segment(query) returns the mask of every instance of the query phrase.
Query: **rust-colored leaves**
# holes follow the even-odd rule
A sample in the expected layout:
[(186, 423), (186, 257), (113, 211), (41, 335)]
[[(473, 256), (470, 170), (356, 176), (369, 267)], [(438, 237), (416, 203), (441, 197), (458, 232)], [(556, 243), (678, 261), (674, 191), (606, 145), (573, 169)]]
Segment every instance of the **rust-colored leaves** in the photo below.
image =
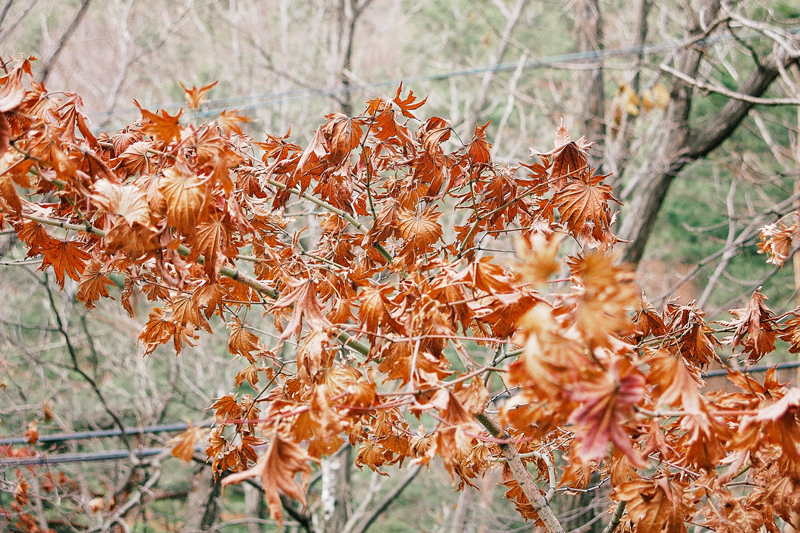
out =
[(305, 493), (295, 480), (295, 475), (299, 473), (303, 476), (305, 484), (313, 471), (308, 463), (310, 459), (306, 451), (291, 440), (276, 432), (273, 436), (266, 453), (260, 457), (254, 467), (241, 473), (233, 474), (223, 479), (223, 486), (241, 482), (252, 477), (260, 477), (263, 485), (271, 517), (282, 524), (283, 515), (280, 497), (281, 493), (298, 500), (305, 506)]
[[(724, 531), (777, 531), (776, 517), (795, 523), (800, 483), (800, 393), (769, 372), (762, 383), (745, 371), (729, 373), (731, 392), (702, 371), (738, 351), (752, 364), (775, 350), (777, 337), (788, 342), (790, 354), (800, 351), (799, 310), (775, 316), (760, 289), (722, 324), (691, 304), (650, 305), (614, 249), (612, 188), (593, 171), (586, 138), (573, 141), (565, 126), (557, 130), (554, 149), (518, 166), (493, 162), (487, 124), (474, 126), (474, 136), (464, 143), (444, 117), (415, 118), (424, 101), (399, 89), (393, 99), (374, 98), (361, 115), (328, 114), (303, 150), (287, 133), (254, 141), (241, 131), (246, 119), (228, 110), (208, 124), (180, 124), (181, 113), (141, 111), (143, 118), (112, 135), (89, 131), (77, 95), (47, 91), (33, 80), (27, 62), (21, 62), (0, 79), (0, 223), (14, 228), (29, 257), (39, 256), (61, 286), (77, 281), (76, 297), (90, 308), (124, 280), (121, 303), (131, 316), (149, 314), (137, 338), (148, 355), (164, 344), (178, 355), (217, 323), (236, 366), (233, 383), (220, 383), (205, 452), (216, 475), (230, 470), (224, 484), (260, 477), (272, 516), (281, 521), (281, 495), (304, 501), (303, 482), (311, 472), (310, 460), (334, 453), (346, 441), (358, 446), (356, 464), (378, 471), (406, 460), (428, 465), (437, 455), (461, 489), (516, 450), (544, 485), (567, 462), (561, 481), (570, 488), (589, 488), (598, 474), (616, 501), (628, 502), (622, 525), (638, 533), (683, 533), (689, 523)], [(774, 265), (783, 265), (791, 255), (797, 220), (764, 227), (760, 248)], [(502, 481), (523, 517), (547, 521), (548, 507), (529, 501), (507, 463)], [(172, 440), (173, 454), (189, 461), (204, 434), (192, 427)], [(184, 90), (189, 108), (198, 110), (213, 84)], [(497, 396), (507, 396), (500, 407), (501, 431), (486, 422)], [(16, 500), (28, 502), (27, 487), (19, 482)], [(152, 307), (137, 309), (137, 294)], [(419, 428), (410, 428), (410, 416), (419, 417)]]

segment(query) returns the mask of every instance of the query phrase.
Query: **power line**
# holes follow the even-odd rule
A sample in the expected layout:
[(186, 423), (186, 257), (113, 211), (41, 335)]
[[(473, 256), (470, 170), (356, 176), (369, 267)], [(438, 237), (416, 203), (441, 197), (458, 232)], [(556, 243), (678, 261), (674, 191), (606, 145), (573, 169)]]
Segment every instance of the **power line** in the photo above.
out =
[(25, 466), (38, 466), (56, 464), (73, 463), (94, 462), (114, 460), (127, 459), (132, 455), (139, 459), (158, 455), (168, 449), (166, 448), (145, 448), (132, 451), (124, 450), (120, 450), (93, 452), (57, 454), (53, 455), (41, 455), (32, 457), (12, 458), (0, 458), (0, 468), (5, 468)]
[[(126, 450), (59, 454), (18, 458), (0, 458), (0, 467), (34, 466), (39, 465), (117, 460), (129, 458), (132, 453), (139, 458), (154, 456), (170, 448), (145, 448), (131, 452)], [(121, 435), (121, 430), (102, 430), (40, 436), (38, 442), (61, 442), (71, 440), (94, 438), (107, 438)], [(168, 424), (125, 429), (126, 435), (146, 434), (187, 430), (190, 424)], [(744, 369), (748, 374), (763, 373), (772, 369), (781, 370), (800, 367), (800, 361), (769, 365), (751, 366)], [(718, 369), (703, 373), (703, 377), (717, 377), (727, 375), (730, 369)], [(25, 437), (0, 440), (0, 445), (23, 444), (28, 441)], [(204, 423), (197, 427), (210, 427), (211, 423)]]
[[(124, 433), (119, 429), (88, 431), (69, 433), (63, 433), (48, 435), (40, 435), (36, 441), (40, 443), (50, 443), (98, 438), (104, 438), (120, 436)], [(136, 435), (153, 434), (167, 432), (183, 431), (189, 428), (189, 424), (183, 423), (155, 425), (150, 426), (125, 428), (124, 435)], [(11, 445), (24, 444), (29, 441), (27, 437), (18, 437), (14, 438), (0, 439), (0, 445)], [(203, 428), (212, 426), (210, 422), (195, 426)]]
[[(244, 103), (236, 109), (243, 111), (272, 106), (285, 102), (322, 98), (385, 87), (395, 87), (402, 83), (409, 84), (443, 80), (458, 77), (463, 77), (491, 72), (512, 71), (518, 68), (518, 61), (497, 64), (436, 74), (415, 76), (399, 79), (384, 80), (371, 83), (330, 86), (255, 95), (222, 98), (206, 100), (206, 104), (214, 105)], [(699, 41), (665, 42), (629, 47), (622, 47), (590, 51), (561, 54), (528, 60), (522, 65), (524, 70), (547, 67), (559, 63), (570, 63), (583, 60), (632, 55), (678, 49), (693, 43), (699, 45), (716, 43), (735, 39), (731, 34), (706, 38)], [(139, 109), (134, 107), (122, 110), (88, 114), (94, 118), (107, 118), (125, 114), (138, 113)], [(216, 116), (226, 108), (217, 107), (194, 114), (199, 117)], [(185, 106), (185, 102), (174, 102), (158, 107), (166, 110), (179, 108)], [(739, 39), (757, 37), (762, 35), (753, 31), (752, 35), (738, 36)]]
[[(800, 367), (800, 361), (783, 363), (775, 365), (767, 365), (744, 367), (741, 370), (748, 374), (751, 373), (757, 373), (766, 372), (774, 368), (777, 370), (788, 369)], [(726, 376), (730, 370), (736, 370), (734, 369), (720, 369), (718, 370), (713, 370), (703, 373), (703, 377), (711, 377)]]

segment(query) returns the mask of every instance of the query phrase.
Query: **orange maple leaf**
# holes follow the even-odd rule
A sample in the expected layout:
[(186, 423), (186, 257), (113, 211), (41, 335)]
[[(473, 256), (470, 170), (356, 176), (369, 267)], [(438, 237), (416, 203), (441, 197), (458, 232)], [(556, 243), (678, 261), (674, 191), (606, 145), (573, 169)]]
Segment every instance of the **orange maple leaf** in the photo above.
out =
[(256, 362), (251, 353), (261, 351), (259, 344), (259, 337), (251, 332), (247, 331), (237, 317), (233, 317), (233, 321), (228, 324), (231, 329), (228, 345), (228, 349), (231, 354), (243, 356), (252, 363)]
[(52, 266), (58, 283), (63, 288), (65, 279), (65, 275), (78, 282), (86, 266), (86, 262), (91, 258), (90, 254), (83, 250), (81, 246), (84, 243), (77, 243), (73, 241), (56, 241), (55, 243), (41, 250), (44, 258), (39, 270), (43, 270), (48, 266)]
[[(767, 262), (781, 267), (786, 261), (791, 253), (792, 241), (800, 226), (800, 222), (796, 221), (792, 224), (788, 226), (779, 221), (763, 227), (760, 233), (761, 242), (758, 243), (758, 253), (766, 253), (769, 257)], [(796, 218), (800, 218), (799, 214), (795, 213)]]
[(563, 120), (557, 131), (555, 142), (555, 148), (551, 151), (540, 155), (531, 148), (531, 155), (552, 156), (551, 179), (555, 180), (555, 190), (561, 190), (567, 183), (567, 178), (575, 179), (585, 174), (587, 170), (587, 161), (586, 152), (593, 144), (582, 137), (577, 141), (571, 141), (569, 131), (563, 124)]
[(95, 256), (86, 267), (80, 279), (78, 287), (77, 299), (85, 303), (86, 307), (90, 309), (95, 307), (94, 302), (102, 297), (106, 298), (110, 297), (107, 286), (115, 284), (103, 273), (102, 262)]
[(475, 132), (473, 138), (468, 146), (468, 153), (473, 164), (477, 164), (479, 165), (491, 163), (491, 155), (490, 151), (492, 146), (487, 140), (485, 130), (491, 122), (490, 121), (480, 127), (475, 125)]
[(603, 235), (609, 226), (611, 219), (609, 209), (607, 204), (608, 200), (614, 200), (611, 187), (600, 182), (607, 176), (594, 175), (588, 177), (586, 181), (580, 180), (572, 181), (557, 193), (553, 198), (553, 202), (559, 209), (561, 219), (566, 225), (568, 230), (575, 236), (579, 235), (587, 224), (592, 224), (591, 233), (598, 241), (603, 240)]
[[(152, 353), (158, 345), (167, 343), (170, 339), (175, 331), (175, 324), (168, 319), (163, 308), (156, 307), (149, 315), (149, 319), (140, 332), (138, 337), (137, 342), (142, 341), (145, 345), (145, 355)], [(180, 349), (176, 350), (179, 354)]]
[(249, 118), (237, 114), (238, 110), (233, 110), (229, 111), (225, 108), (220, 114), (217, 120), (217, 123), (226, 135), (230, 136), (234, 134), (241, 136), (245, 135), (238, 124), (250, 122)]
[(390, 325), (396, 329), (401, 329), (401, 326), (391, 317), (390, 310), (391, 304), (388, 299), (387, 295), (393, 291), (392, 287), (388, 286), (384, 287), (367, 287), (359, 294), (358, 299), (361, 303), (359, 310), (359, 319), (369, 333), (377, 333), (378, 328), (381, 324)]
[(95, 193), (90, 197), (101, 209), (107, 213), (119, 216), (131, 226), (135, 224), (154, 230), (150, 217), (150, 211), (147, 201), (147, 193), (134, 185), (119, 186), (104, 179), (94, 184)]
[(170, 439), (167, 445), (172, 445), (171, 455), (172, 455), (190, 464), (194, 457), (195, 447), (201, 432), (202, 431), (192, 425), (190, 425), (186, 430)]
[(26, 95), (26, 91), (23, 82), (23, 75), (28, 74), (30, 80), (31, 75), (30, 64), (28, 60), (26, 60), (16, 67), (8, 74), (0, 79), (0, 83), (4, 84), (0, 92), (0, 112), (4, 113), (15, 109), (22, 103)]
[(225, 257), (235, 257), (238, 250), (233, 244), (231, 238), (231, 228), (218, 216), (213, 216), (208, 220), (200, 224), (196, 229), (192, 251), (186, 260), (191, 261), (197, 260), (202, 254), (204, 268), (209, 279), (215, 280), (225, 261)]
[(407, 241), (413, 250), (420, 251), (427, 249), (438, 240), (442, 235), (442, 226), (437, 222), (442, 213), (437, 212), (435, 203), (422, 212), (403, 211), (398, 218), (398, 228), (402, 238)]
[(416, 98), (413, 94), (413, 91), (409, 91), (407, 98), (403, 99), (400, 98), (403, 86), (402, 81), (398, 88), (397, 93), (393, 101), (396, 104), (400, 107), (402, 114), (408, 118), (416, 120), (418, 119), (409, 111), (415, 110), (423, 106), (427, 102), (427, 97), (421, 101), (415, 103)]
[(34, 446), (38, 442), (39, 436), (39, 432), (37, 426), (37, 421), (35, 420), (27, 424), (27, 428), (24, 434), (28, 443)]
[(117, 172), (123, 171), (130, 175), (134, 175), (138, 173), (145, 174), (149, 172), (151, 168), (151, 151), (153, 143), (148, 141), (138, 141), (130, 144), (112, 161)]
[(258, 459), (257, 463), (250, 469), (243, 472), (230, 475), (222, 480), (223, 486), (239, 483), (252, 477), (261, 477), (271, 517), (278, 521), (279, 528), (282, 524), (283, 515), (280, 496), (281, 492), (305, 505), (305, 497), (303, 489), (295, 481), (295, 475), (299, 473), (303, 476), (303, 484), (307, 483), (312, 472), (311, 466), (307, 463), (311, 458), (306, 451), (291, 440), (276, 432), (273, 436), (266, 453)]
[(208, 85), (198, 88), (194, 86), (189, 90), (183, 83), (179, 83), (186, 93), (186, 99), (188, 104), (191, 109), (196, 110), (198, 109), (207, 92), (211, 90), (214, 86), (218, 84), (218, 80)]
[(167, 201), (167, 218), (171, 225), (187, 236), (195, 234), (198, 223), (203, 216), (203, 210), (208, 200), (206, 191), (198, 177), (191, 172), (174, 167), (169, 167), (163, 171), (163, 176), (159, 181), (158, 189)]
[(587, 380), (580, 383), (570, 395), (570, 399), (581, 404), (570, 416), (569, 421), (575, 425), (576, 436), (579, 442), (578, 455), (584, 462), (605, 458), (608, 443), (613, 442), (636, 466), (645, 466), (631, 446), (630, 438), (622, 425), (625, 420), (633, 416), (633, 408), (643, 397), (645, 390), (645, 377), (624, 358), (615, 362), (610, 369), (597, 375), (594, 381)]
[(338, 165), (343, 162), (350, 152), (358, 146), (363, 135), (362, 125), (364, 124), (364, 119), (352, 119), (340, 113), (328, 115), (329, 121), (322, 129), (327, 142), (329, 163), (332, 165)]
[(728, 312), (737, 317), (737, 320), (719, 323), (729, 327), (736, 327), (734, 334), (723, 340), (723, 344), (730, 343), (733, 349), (742, 344), (744, 348), (744, 353), (749, 353), (748, 360), (755, 362), (775, 349), (775, 343), (776, 331), (772, 324), (773, 314), (764, 302), (767, 298), (757, 288), (752, 295), (747, 307), (740, 309), (733, 309)]
[(146, 121), (142, 127), (142, 132), (162, 141), (166, 143), (170, 143), (174, 140), (179, 140), (181, 135), (181, 127), (179, 123), (179, 119), (183, 113), (182, 109), (174, 116), (169, 115), (165, 110), (161, 110), (161, 115), (152, 112), (141, 107), (138, 101), (134, 100), (135, 105), (140, 109), (143, 117)]
[(745, 419), (742, 424), (743, 429), (752, 424), (760, 422), (765, 426), (764, 436), (766, 441), (778, 445), (783, 452), (795, 465), (800, 464), (800, 429), (800, 388), (795, 387), (788, 390), (784, 396), (776, 403), (759, 411), (755, 417)]
[(27, 221), (18, 227), (17, 234), (20, 240), (24, 242), (29, 247), (26, 257), (31, 257), (37, 255), (44, 249), (57, 245), (59, 241), (51, 237), (47, 232), (45, 227), (33, 221)]
[(281, 336), (281, 340), (285, 340), (295, 334), (299, 340), (301, 334), (303, 317), (309, 323), (312, 328), (320, 328), (329, 326), (330, 324), (322, 312), (322, 308), (316, 298), (316, 285), (313, 280), (298, 280), (287, 282), (292, 290), (282, 295), (271, 307), (270, 311), (287, 308), (294, 306), (292, 315)]
[(5, 202), (11, 210), (17, 214), (20, 214), (22, 210), (22, 203), (13, 181), (9, 175), (0, 175), (0, 202)]
[(245, 411), (232, 395), (226, 395), (216, 400), (209, 409), (215, 410), (215, 420), (217, 423), (222, 425), (234, 423), (240, 420), (245, 413)]
[(683, 494), (687, 484), (661, 476), (655, 479), (649, 480), (640, 478), (623, 483), (614, 488), (614, 499), (628, 502), (627, 511), (636, 526), (636, 531), (640, 533), (686, 533), (684, 514), (691, 515), (693, 509), (683, 501)]
[(259, 380), (258, 373), (259, 369), (253, 364), (250, 365), (236, 374), (234, 386), (239, 387), (242, 383), (246, 381), (254, 388), (255, 388)]

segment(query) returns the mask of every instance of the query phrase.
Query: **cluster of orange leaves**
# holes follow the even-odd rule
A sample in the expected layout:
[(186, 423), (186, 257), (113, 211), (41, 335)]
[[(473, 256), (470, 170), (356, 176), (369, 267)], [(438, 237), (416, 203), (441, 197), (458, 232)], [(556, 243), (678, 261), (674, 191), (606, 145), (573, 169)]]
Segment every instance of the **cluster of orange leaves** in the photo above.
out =
[[(50, 92), (32, 79), (29, 62), (21, 61), (0, 82), (0, 223), (13, 225), (31, 257), (39, 255), (62, 287), (68, 277), (78, 282), (78, 299), (89, 305), (110, 295), (111, 274), (125, 276), (120, 301), (133, 317), (132, 295), (141, 291), (155, 306), (138, 337), (147, 354), (170, 341), (177, 353), (210, 326), (213, 315), (228, 323), (230, 353), (247, 361), (232, 386), (250, 385), (258, 395), (232, 393), (214, 402), (215, 426), (209, 433), (193, 428), (175, 439), (175, 454), (188, 459), (204, 439), (215, 473), (232, 472), (225, 484), (261, 476), (271, 515), (281, 520), (280, 493), (304, 502), (303, 484), (317, 459), (349, 443), (359, 446), (355, 464), (376, 470), (408, 460), (425, 465), (437, 455), (461, 488), (499, 463), (501, 443), (511, 443), (536, 469), (538, 481), (547, 482), (547, 464), (528, 452), (560, 457), (561, 487), (585, 489), (593, 472), (610, 482), (614, 500), (628, 502), (621, 527), (643, 533), (682, 532), (690, 521), (718, 531), (777, 531), (776, 516), (800, 528), (800, 390), (784, 386), (771, 371), (762, 383), (736, 370), (728, 375), (737, 392), (705, 391), (702, 373), (725, 344), (755, 362), (774, 349), (777, 335), (800, 351), (800, 317), (780, 325), (757, 290), (746, 308), (732, 311), (733, 321), (718, 325), (733, 334), (721, 341), (699, 308), (669, 304), (661, 313), (640, 297), (631, 272), (615, 260), (611, 190), (587, 163), (587, 140), (572, 141), (565, 127), (558, 130), (554, 149), (513, 167), (493, 163), (484, 125), (463, 145), (444, 118), (416, 119), (416, 98), (373, 99), (358, 117), (330, 114), (305, 148), (280, 135), (257, 141), (241, 131), (245, 119), (230, 111), (205, 124), (181, 123), (182, 114), (141, 110), (142, 119), (111, 135), (91, 132), (78, 95)], [(273, 319), (282, 347), (266, 348), (240, 312), (257, 306)], [(517, 233), (518, 261), (512, 265), (479, 254), (483, 241)], [(496, 439), (475, 420), (492, 404), (490, 394), (510, 390), (498, 413), (508, 438)], [(317, 210), (318, 227), (306, 228), (308, 244), (287, 212), (297, 198)], [(505, 466), (507, 492), (525, 518), (539, 518)], [(496, 349), (496, 357), (477, 362), (464, 345)], [(209, 87), (186, 89), (189, 106), (196, 109)], [(573, 239), (578, 254), (560, 252), (564, 239)], [(787, 252), (775, 243), (776, 258)], [(240, 265), (252, 265), (252, 278)]]

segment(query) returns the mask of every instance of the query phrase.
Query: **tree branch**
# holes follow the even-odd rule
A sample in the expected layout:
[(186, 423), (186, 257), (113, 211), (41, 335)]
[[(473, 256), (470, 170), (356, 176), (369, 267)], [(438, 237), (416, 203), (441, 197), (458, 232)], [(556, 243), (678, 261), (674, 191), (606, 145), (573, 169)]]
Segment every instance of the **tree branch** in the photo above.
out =
[[(544, 524), (549, 533), (564, 533), (564, 529), (556, 517), (547, 499), (533, 481), (521, 459), (515, 445), (507, 442), (498, 444), (511, 470), (513, 476), (522, 491)], [(487, 411), (482, 414), (476, 415), (476, 419), (483, 425), (492, 436), (505, 439), (509, 438), (508, 433), (501, 429), (498, 418)]]
[(719, 85), (706, 83), (691, 77), (663, 63), (658, 66), (663, 71), (687, 83), (705, 91), (713, 92), (727, 97), (733, 99), (758, 105), (774, 106), (793, 105), (800, 105), (800, 100), (793, 98), (766, 98), (753, 96), (729, 90)]
[[(0, 43), (2, 43), (9, 34), (26, 18), (29, 13), (38, 2), (38, 0), (31, 0), (24, 9), (10, 25), (6, 28), (0, 28)], [(9, 0), (7, 6), (9, 7), (13, 0)]]
[[(228, 267), (224, 267), (220, 270), (220, 274), (240, 282), (249, 287), (273, 299), (277, 299), (280, 296), (277, 290), (262, 282), (234, 268)], [(67, 222), (23, 213), (21, 216), (27, 219), (44, 224), (75, 231), (79, 231), (93, 234), (102, 237), (106, 237), (106, 232), (89, 224), (74, 224)], [(188, 257), (191, 253), (191, 249), (181, 244), (177, 250), (181, 256)], [(199, 256), (197, 260), (198, 264), (203, 265), (205, 260), (204, 256)]]
[(42, 283), (47, 293), (50, 306), (55, 318), (58, 330), (64, 339), (71, 359), (74, 371), (78, 373), (91, 387), (100, 401), (104, 409), (109, 415), (120, 430), (120, 437), (125, 445), (129, 450), (133, 450), (131, 442), (127, 435), (125, 427), (118, 415), (112, 410), (95, 380), (82, 370), (79, 364), (77, 352), (71, 341), (70, 335), (67, 330), (68, 325), (64, 324), (59, 313), (54, 299), (53, 294), (48, 282), (48, 277), (45, 273), (45, 278)]
[(616, 529), (620, 522), (625, 510), (626, 506), (626, 501), (620, 501), (617, 506), (611, 520), (602, 533), (613, 533)]
[(346, 528), (340, 533), (364, 533), (370, 528), (372, 524), (396, 499), (411, 483), (417, 475), (422, 469), (422, 465), (414, 465), (409, 471), (405, 478), (398, 483), (391, 491), (384, 496), (366, 516), (356, 529)]
[(68, 27), (62, 35), (55, 50), (46, 61), (42, 68), (40, 81), (45, 84), (61, 52), (81, 22), (89, 7), (91, 0), (83, 0), (83, 1), (78, 11)]

